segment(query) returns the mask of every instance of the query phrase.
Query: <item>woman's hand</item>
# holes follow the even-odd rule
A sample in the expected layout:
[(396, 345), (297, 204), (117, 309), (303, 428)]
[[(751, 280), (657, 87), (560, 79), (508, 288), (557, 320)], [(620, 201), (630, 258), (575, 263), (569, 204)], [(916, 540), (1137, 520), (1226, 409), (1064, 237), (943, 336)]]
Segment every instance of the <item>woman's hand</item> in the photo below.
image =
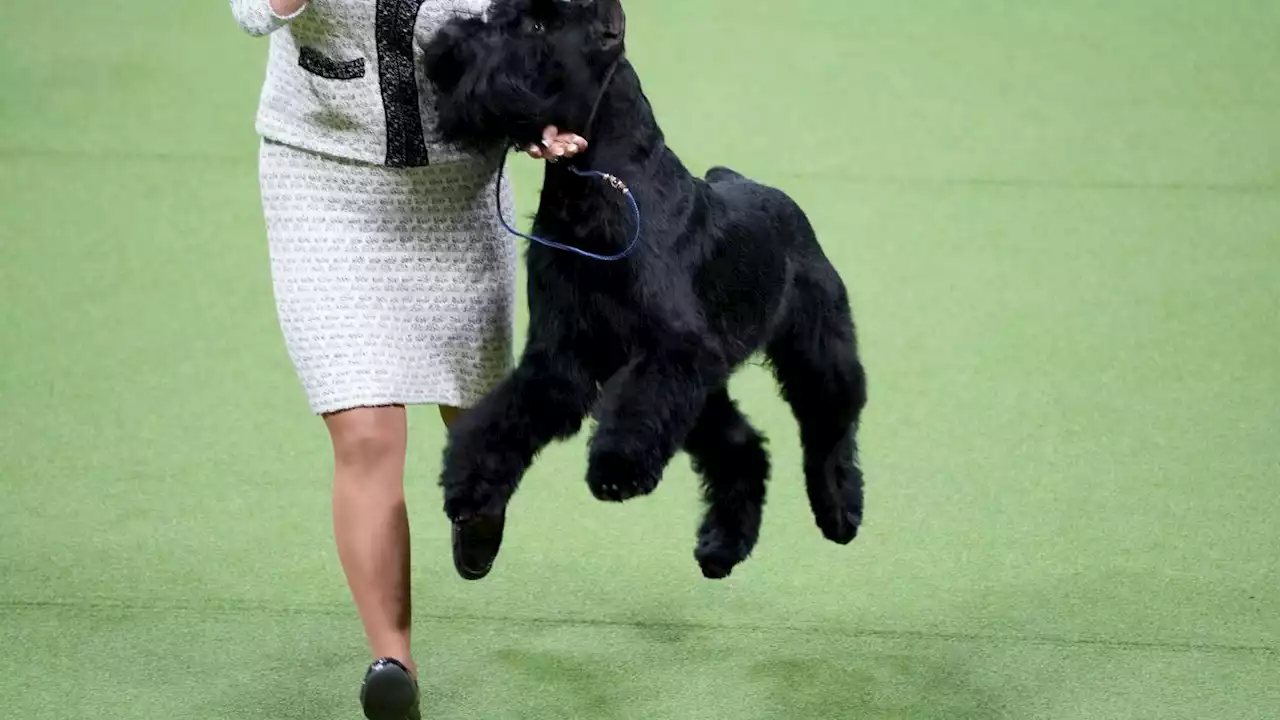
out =
[(309, 0), (269, 0), (269, 4), (273, 13), (282, 18), (288, 18), (293, 16), (300, 12)]
[(587, 140), (573, 133), (560, 133), (557, 127), (549, 126), (544, 129), (542, 145), (530, 145), (526, 150), (527, 154), (536, 159), (545, 159), (550, 162), (554, 162), (562, 157), (569, 158), (587, 149)]

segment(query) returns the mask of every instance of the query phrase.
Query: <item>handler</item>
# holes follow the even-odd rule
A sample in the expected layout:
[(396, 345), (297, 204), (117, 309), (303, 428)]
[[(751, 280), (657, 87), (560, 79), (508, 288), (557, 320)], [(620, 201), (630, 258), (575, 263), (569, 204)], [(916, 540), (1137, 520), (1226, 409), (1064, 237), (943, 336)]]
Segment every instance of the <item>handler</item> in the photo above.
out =
[[(411, 654), (410, 539), (403, 480), (407, 441), (405, 405), (436, 404), (445, 425), (488, 392), (512, 365), (516, 252), (493, 207), (497, 164), (447, 146), (434, 137), (432, 98), (420, 75), (421, 46), (455, 12), (483, 13), (488, 0), (312, 0), (229, 0), (235, 20), (249, 35), (270, 37), (267, 69), (255, 123), (261, 138), (259, 178), (277, 315), (286, 347), (313, 413), (322, 416), (334, 447), (333, 522), (338, 555), (374, 659), (360, 688), (365, 716), (374, 720), (418, 719), (417, 668)], [(527, 150), (534, 158), (568, 157), (586, 148), (585, 139), (548, 127), (543, 146)], [(504, 207), (512, 208), (511, 187), (503, 182)]]

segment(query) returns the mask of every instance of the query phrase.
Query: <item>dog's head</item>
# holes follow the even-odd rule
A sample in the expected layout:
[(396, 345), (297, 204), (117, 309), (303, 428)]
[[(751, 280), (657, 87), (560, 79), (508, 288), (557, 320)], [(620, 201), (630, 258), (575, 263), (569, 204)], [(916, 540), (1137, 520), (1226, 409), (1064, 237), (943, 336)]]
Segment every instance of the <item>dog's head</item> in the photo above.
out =
[(620, 0), (493, 0), (485, 17), (456, 17), (439, 30), (424, 48), (425, 75), (434, 87), (439, 131), (445, 140), (464, 146), (487, 149), (499, 144), (529, 145), (540, 140), (547, 125), (582, 134), (609, 69), (624, 53), (625, 17)]

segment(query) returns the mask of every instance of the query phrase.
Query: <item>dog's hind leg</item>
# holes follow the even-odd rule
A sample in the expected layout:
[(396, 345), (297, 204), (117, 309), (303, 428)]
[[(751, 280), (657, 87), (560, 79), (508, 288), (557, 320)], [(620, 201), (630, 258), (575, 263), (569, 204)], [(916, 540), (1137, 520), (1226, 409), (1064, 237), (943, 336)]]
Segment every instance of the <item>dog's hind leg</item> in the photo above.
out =
[(867, 400), (865, 371), (858, 357), (854, 327), (844, 287), (831, 271), (818, 278), (798, 278), (795, 289), (797, 294), (790, 315), (765, 349), (785, 399), (789, 404), (800, 428), (807, 492), (814, 517), (825, 538), (844, 545), (856, 537), (863, 515), (863, 474), (858, 462), (856, 438), (860, 417)]
[(699, 531), (695, 556), (705, 577), (715, 579), (727, 577), (735, 567), (750, 555), (758, 539), (769, 471), (769, 459), (764, 438), (739, 411), (724, 388), (711, 393), (696, 424), (685, 440), (684, 448), (702, 479), (703, 493), (707, 506)]

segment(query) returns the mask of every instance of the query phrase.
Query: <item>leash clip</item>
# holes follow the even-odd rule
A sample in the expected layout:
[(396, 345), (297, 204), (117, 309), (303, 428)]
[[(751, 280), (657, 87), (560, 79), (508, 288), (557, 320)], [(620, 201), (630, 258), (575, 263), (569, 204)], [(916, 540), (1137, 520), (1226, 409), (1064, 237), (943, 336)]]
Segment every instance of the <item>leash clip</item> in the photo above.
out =
[(604, 173), (600, 176), (609, 183), (614, 189), (619, 191), (624, 194), (630, 194), (630, 191), (626, 184), (616, 177), (610, 174)]

